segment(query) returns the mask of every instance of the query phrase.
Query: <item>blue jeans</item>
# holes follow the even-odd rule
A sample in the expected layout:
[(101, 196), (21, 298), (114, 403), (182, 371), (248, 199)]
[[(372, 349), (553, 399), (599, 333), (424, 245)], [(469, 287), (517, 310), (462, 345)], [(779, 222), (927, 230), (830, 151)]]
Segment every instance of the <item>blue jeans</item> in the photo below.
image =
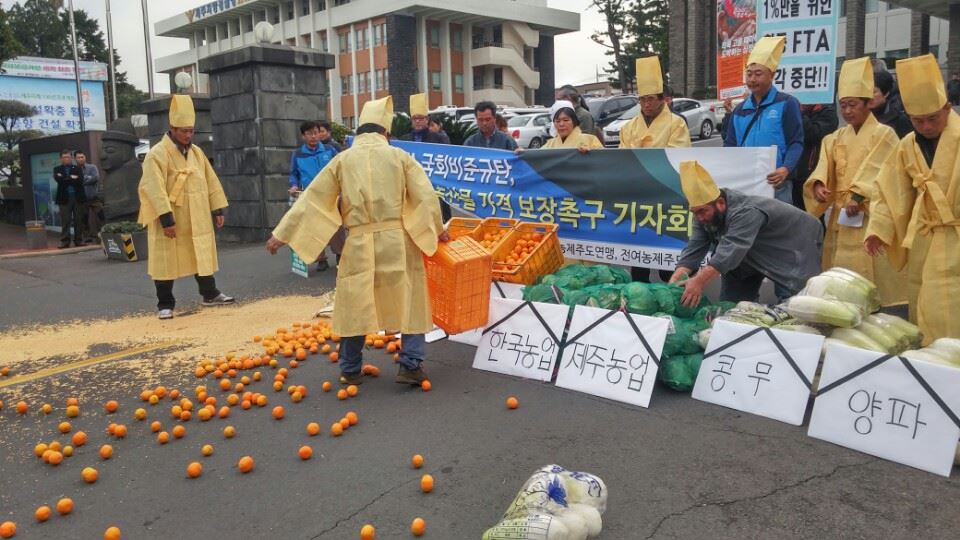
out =
[[(340, 345), (340, 356), (339, 361), (341, 372), (347, 374), (354, 374), (360, 372), (362, 367), (362, 355), (365, 342), (365, 336), (352, 336), (342, 338)], [(401, 336), (403, 348), (400, 354), (400, 364), (410, 370), (418, 370), (425, 356), (425, 334), (408, 334)]]
[(775, 188), (774, 198), (791, 205), (794, 205), (793, 196), (793, 180), (787, 179), (779, 187)]

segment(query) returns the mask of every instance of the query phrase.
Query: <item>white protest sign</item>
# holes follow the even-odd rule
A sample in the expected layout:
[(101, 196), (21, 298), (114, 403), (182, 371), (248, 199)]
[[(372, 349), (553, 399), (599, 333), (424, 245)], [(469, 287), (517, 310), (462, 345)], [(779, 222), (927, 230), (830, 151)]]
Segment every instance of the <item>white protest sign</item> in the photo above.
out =
[(668, 320), (578, 305), (574, 311), (563, 352), (556, 382), (557, 386), (648, 408), (655, 381), (661, 355), (669, 324)]
[(473, 363), (474, 368), (544, 381), (551, 380), (560, 342), (569, 312), (569, 307), (565, 305), (544, 304), (505, 299), (493, 299), (490, 308), (490, 324), (484, 329)]
[(816, 371), (824, 338), (820, 336), (784, 330), (775, 330), (721, 320), (716, 320), (692, 394), (692, 398), (801, 426), (811, 392), (811, 383)]
[(960, 430), (960, 369), (829, 343), (807, 435), (946, 477), (950, 475)]
[[(449, 336), (450, 341), (461, 343), (473, 346), (477, 346), (480, 340), (482, 329), (477, 329), (448, 336), (443, 330), (435, 327), (435, 329), (426, 335), (426, 343), (433, 343)], [(518, 300), (522, 300), (522, 293), (524, 286), (519, 284), (505, 283), (493, 281), (490, 291), (490, 297), (492, 301), (495, 298), (506, 298)]]

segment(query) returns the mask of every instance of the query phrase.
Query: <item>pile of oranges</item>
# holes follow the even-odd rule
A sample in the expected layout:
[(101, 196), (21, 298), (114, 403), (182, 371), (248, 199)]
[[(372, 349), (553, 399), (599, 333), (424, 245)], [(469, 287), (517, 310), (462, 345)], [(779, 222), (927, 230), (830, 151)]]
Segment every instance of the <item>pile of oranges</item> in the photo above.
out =
[(499, 243), (504, 236), (510, 232), (510, 229), (504, 228), (486, 232), (485, 231), (479, 241), (482, 246), (489, 251), (492, 251), (495, 246)]
[(505, 256), (501, 256), (498, 260), (494, 261), (495, 269), (508, 270), (507, 266), (514, 266), (522, 264), (528, 259), (530, 255), (543, 241), (543, 235), (540, 233), (526, 233), (521, 235), (517, 235), (517, 239)]

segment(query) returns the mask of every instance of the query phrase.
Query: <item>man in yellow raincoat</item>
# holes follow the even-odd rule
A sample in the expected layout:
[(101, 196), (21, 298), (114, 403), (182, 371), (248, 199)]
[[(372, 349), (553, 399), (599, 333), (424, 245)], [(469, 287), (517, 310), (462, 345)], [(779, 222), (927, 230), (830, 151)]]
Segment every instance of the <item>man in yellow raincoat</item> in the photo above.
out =
[(956, 300), (960, 295), (960, 179), (960, 117), (953, 110), (947, 99), (944, 82), (935, 58), (930, 54), (898, 61), (896, 66), (904, 107), (915, 129), (900, 140), (895, 152), (885, 164), (883, 173), (878, 180), (878, 196), (874, 203), (864, 245), (868, 254), (877, 255), (884, 251), (895, 268), (907, 267), (909, 278), (910, 317), (920, 326), (926, 344), (939, 337), (960, 337), (960, 311), (956, 307)]
[(360, 117), (358, 134), (349, 150), (337, 155), (311, 183), (276, 227), (266, 246), (271, 254), (287, 243), (303, 260), (312, 260), (341, 225), (349, 231), (338, 270), (332, 330), (342, 336), (340, 352), (341, 384), (358, 384), (362, 383), (361, 364), (365, 336), (382, 330), (402, 332), (402, 346), (397, 383), (419, 385), (428, 378), (421, 365), (424, 357), (424, 334), (433, 328), (423, 257), (435, 253), (439, 240), (445, 240), (438, 199), (420, 164), (407, 153), (388, 144), (387, 135), (393, 116), (392, 98), (388, 97), (365, 103)]
[(623, 126), (620, 133), (620, 148), (666, 148), (691, 147), (690, 133), (685, 120), (680, 116), (672, 112), (668, 106), (665, 96), (660, 62), (657, 56), (636, 59), (637, 91), (641, 110), (639, 114)]
[(217, 289), (213, 274), (218, 270), (218, 263), (214, 227), (221, 228), (224, 223), (223, 209), (228, 206), (220, 181), (202, 150), (192, 143), (195, 115), (192, 99), (186, 95), (173, 95), (169, 113), (170, 130), (148, 153), (143, 164), (143, 172), (139, 186), (140, 210), (138, 220), (148, 230), (148, 272), (155, 282), (160, 320), (172, 318), (175, 301), (173, 294), (173, 279), (194, 274), (205, 306), (234, 303), (234, 298), (225, 295)]
[(880, 292), (882, 305), (888, 306), (906, 303), (905, 273), (895, 271), (887, 260), (870, 258), (860, 249), (870, 217), (870, 202), (876, 198), (876, 180), (885, 162), (894, 152), (899, 140), (893, 129), (878, 122), (868, 105), (873, 94), (874, 80), (870, 58), (863, 58), (845, 61), (842, 67), (837, 90), (841, 115), (847, 124), (822, 140), (818, 164), (803, 186), (806, 209), (818, 218), (827, 214), (822, 264), (824, 270), (837, 266), (857, 272), (876, 284)]

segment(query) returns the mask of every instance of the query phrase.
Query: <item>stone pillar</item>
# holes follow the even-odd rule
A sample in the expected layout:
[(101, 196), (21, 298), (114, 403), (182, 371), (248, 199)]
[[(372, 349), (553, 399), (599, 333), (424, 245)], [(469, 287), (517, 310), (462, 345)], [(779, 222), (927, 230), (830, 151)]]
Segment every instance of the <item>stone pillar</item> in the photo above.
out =
[[(157, 144), (169, 129), (169, 105), (171, 100), (170, 96), (164, 96), (146, 100), (142, 104), (143, 113), (148, 117), (148, 134), (151, 147)], [(196, 113), (196, 122), (193, 143), (199, 146), (211, 161), (213, 161), (212, 128), (210, 112), (211, 107), (209, 97), (202, 95), (191, 95)]]
[(213, 55), (200, 60), (200, 71), (210, 75), (210, 102), (213, 125), (214, 168), (220, 178), (230, 205), (226, 213), (226, 226), (220, 236), (229, 241), (257, 242), (265, 240), (288, 208), (288, 177), (292, 152), (300, 145), (299, 125), (303, 120), (325, 120), (328, 95), (325, 71), (334, 67), (334, 56), (311, 49), (296, 49), (283, 45), (255, 44)]
[(704, 11), (707, 7), (700, 0), (691, 0), (687, 6), (687, 16), (686, 53), (688, 57), (686, 64), (686, 83), (682, 95), (688, 97), (695, 91), (705, 87), (706, 59), (700, 57), (705, 48), (706, 33)]
[(669, 55), (669, 83), (676, 94), (687, 94), (687, 49), (686, 45), (687, 37), (687, 0), (669, 0), (669, 35), (668, 39)]
[[(411, 59), (416, 58), (417, 51), (416, 20), (414, 16), (391, 14), (386, 17), (387, 55), (389, 93), (395, 97), (412, 95), (418, 93), (418, 87), (415, 69), (411, 69)], [(397, 111), (408, 112), (408, 99), (397, 99), (394, 104)], [(470, 51), (465, 51), (466, 56)]]
[(947, 81), (955, 73), (960, 73), (960, 4), (953, 3), (949, 5), (949, 19), (947, 53)]
[(865, 42), (865, 0), (847, 0), (845, 56), (846, 59), (856, 59), (864, 56)]
[[(535, 64), (540, 74), (540, 82), (539, 86), (535, 91), (535, 103), (546, 106), (552, 106), (555, 100), (555, 92), (556, 88), (555, 75), (555, 56), (554, 37), (540, 33), (538, 46), (535, 52)], [(472, 84), (472, 72), (471, 74), (471, 86)], [(468, 106), (473, 104), (468, 102)]]
[(930, 30), (930, 16), (914, 9), (911, 13), (910, 37), (909, 56), (917, 56), (925, 54), (929, 52)]

